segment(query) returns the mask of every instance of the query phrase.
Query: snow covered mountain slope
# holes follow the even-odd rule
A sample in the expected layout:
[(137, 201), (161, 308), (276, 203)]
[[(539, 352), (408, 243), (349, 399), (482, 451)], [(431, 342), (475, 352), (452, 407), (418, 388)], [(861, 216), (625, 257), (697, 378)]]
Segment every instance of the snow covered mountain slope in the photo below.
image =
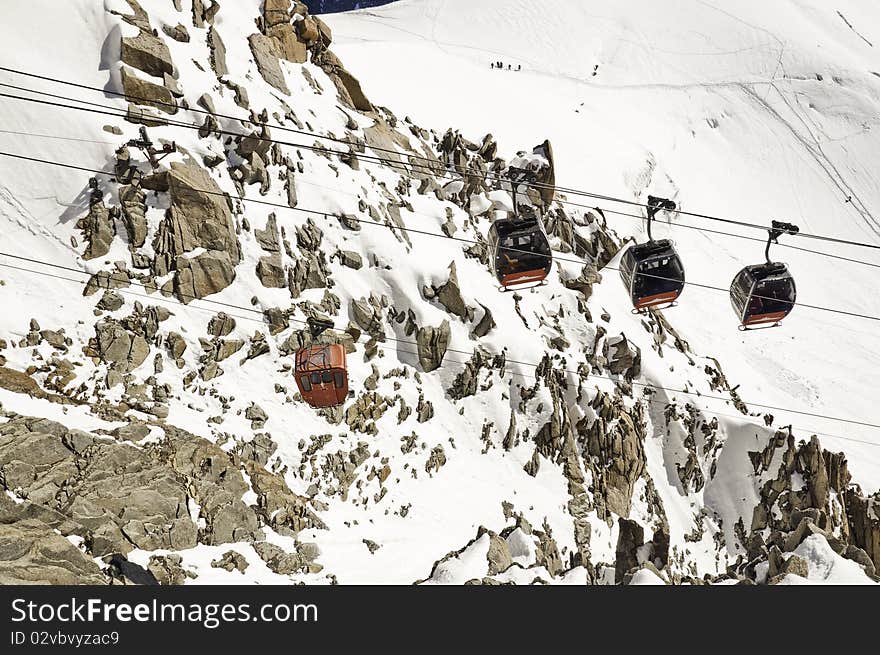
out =
[[(556, 202), (542, 208), (558, 260), (545, 287), (501, 295), (485, 263), (488, 224), (510, 199), (495, 182), (518, 152), (551, 139), (557, 184), (642, 201), (650, 193), (673, 197), (683, 208), (768, 223), (771, 217), (793, 220), (807, 232), (880, 243), (870, 213), (880, 202), (872, 175), (879, 80), (871, 71), (877, 12), (844, 2), (840, 17), (814, 4), (781, 3), (769, 15), (754, 2), (731, 15), (702, 2), (661, 13), (645, 1), (608, 14), (603, 2), (408, 2), (318, 20), (289, 0), (114, 0), (59, 3), (15, 1), (3, 26), (4, 66), (128, 95), (129, 99), (0, 71), (3, 93), (97, 109), (101, 114), (0, 96), (0, 151), (115, 173), (115, 180), (78, 170), (0, 156), (0, 218), (5, 239), (0, 288), (2, 338), (0, 456), (2, 520), (22, 540), (67, 536), (69, 564), (61, 574), (33, 549), (30, 571), (47, 570), (37, 581), (13, 562), (0, 562), (0, 580), (65, 582), (123, 578), (107, 560), (119, 552), (164, 582), (462, 583), (467, 581), (593, 583), (876, 580), (880, 462), (878, 429), (764, 407), (771, 406), (879, 423), (872, 374), (880, 358), (873, 322), (799, 307), (779, 330), (739, 334), (725, 295), (691, 286), (675, 310), (633, 317), (614, 268), (623, 237), (641, 235), (638, 221)], [(352, 397), (338, 410), (314, 411), (299, 397), (290, 373), (295, 350), (311, 341), (303, 321), (318, 314), (333, 319), (335, 338), (347, 346)], [(876, 268), (780, 247), (774, 251), (792, 265), (804, 303), (880, 315), (872, 283)], [(738, 267), (761, 258), (763, 244), (685, 228), (719, 225), (672, 214), (657, 233), (676, 238), (692, 281), (726, 287)], [(157, 145), (173, 142), (177, 149), (154, 169), (137, 147), (116, 149), (137, 136), (140, 119)], [(878, 256), (822, 242), (785, 242), (880, 264)], [(465, 181), (439, 162), (466, 161)], [(443, 136), (450, 126), (466, 138), (448, 149)], [(496, 58), (522, 71), (489, 69)], [(23, 521), (40, 515), (44, 533)]]
[[(676, 3), (510, 2), (438, 0), (404, 1), (380, 8), (330, 16), (338, 50), (369, 91), (422, 124), (442, 129), (451, 125), (469, 134), (492, 133), (503, 144), (550, 139), (554, 145), (559, 185), (644, 202), (647, 192), (675, 197), (683, 210), (766, 224), (773, 218), (794, 222), (805, 232), (880, 244), (880, 185), (876, 173), (880, 73), (875, 44), (880, 43), (880, 9), (863, 2), (737, 2), (733, 8), (698, 0)], [(783, 330), (743, 335), (735, 333), (729, 303), (720, 292), (690, 287), (670, 319), (698, 352), (725, 354), (725, 370), (747, 400), (879, 423), (873, 379), (880, 355), (875, 323), (803, 308), (792, 314)], [(772, 250), (795, 271), (801, 302), (871, 315), (880, 315), (880, 295), (873, 292), (879, 269), (782, 248)], [(741, 266), (762, 261), (761, 244), (694, 230), (660, 227), (658, 233), (674, 239), (684, 256), (689, 280), (726, 288)], [(780, 420), (813, 429), (877, 441), (875, 429), (775, 414)], [(877, 251), (784, 237), (780, 242), (879, 264)], [(677, 215), (675, 222), (763, 238), (760, 232)], [(638, 220), (609, 216), (618, 234), (643, 237)], [(599, 303), (613, 303), (620, 295), (613, 274), (596, 291)], [(632, 207), (572, 196), (570, 200), (632, 213)], [(858, 449), (858, 460), (878, 464), (878, 447)], [(880, 482), (871, 467), (859, 481), (874, 490)], [(492, 70), (489, 63), (499, 60), (522, 71)]]

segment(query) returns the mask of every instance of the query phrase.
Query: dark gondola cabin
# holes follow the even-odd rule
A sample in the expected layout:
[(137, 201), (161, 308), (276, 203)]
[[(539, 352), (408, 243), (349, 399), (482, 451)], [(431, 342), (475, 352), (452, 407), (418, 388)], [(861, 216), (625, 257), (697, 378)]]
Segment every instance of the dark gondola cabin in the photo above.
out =
[(630, 295), (634, 309), (639, 310), (671, 306), (681, 294), (685, 284), (684, 268), (670, 240), (659, 240), (631, 246), (623, 255), (620, 265), (621, 278)]
[(489, 229), (488, 238), (492, 271), (501, 286), (505, 289), (512, 286), (541, 283), (551, 271), (552, 259), (550, 245), (538, 218), (519, 220), (504, 219), (495, 221)]
[(647, 227), (648, 239), (646, 243), (631, 245), (621, 257), (619, 270), (621, 278), (632, 302), (635, 312), (642, 312), (650, 308), (661, 308), (673, 306), (683, 290), (685, 283), (684, 267), (670, 240), (654, 240), (652, 236), (652, 221), (659, 210), (672, 211), (676, 210), (676, 203), (667, 199), (649, 195), (647, 205)]
[(765, 263), (746, 266), (735, 277), (730, 286), (730, 298), (731, 304), (740, 322), (740, 329), (744, 330), (758, 326), (772, 327), (776, 325), (790, 313), (796, 301), (796, 287), (794, 279), (785, 263), (770, 262), (769, 253), (771, 243), (775, 243), (782, 234), (798, 234), (799, 228), (795, 225), (772, 220), (772, 227), (768, 232), (768, 239), (765, 249)]
[(778, 323), (790, 313), (796, 300), (796, 284), (785, 264), (776, 262), (747, 266), (738, 273), (730, 287), (730, 297), (732, 306), (738, 317), (743, 328), (772, 323)]
[(344, 345), (334, 344), (332, 345), (316, 345), (299, 350), (296, 355), (294, 376), (296, 384), (304, 400), (313, 407), (320, 408), (336, 406), (344, 403), (348, 393), (348, 380)]

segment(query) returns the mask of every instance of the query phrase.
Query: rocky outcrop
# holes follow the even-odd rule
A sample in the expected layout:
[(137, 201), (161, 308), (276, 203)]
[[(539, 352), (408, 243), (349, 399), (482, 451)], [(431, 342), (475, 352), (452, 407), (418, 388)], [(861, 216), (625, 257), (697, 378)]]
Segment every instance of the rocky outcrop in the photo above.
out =
[(161, 38), (149, 31), (141, 30), (135, 37), (121, 37), (121, 61), (154, 77), (163, 78), (165, 74), (174, 74), (174, 67), (169, 48)]
[(88, 244), (83, 254), (83, 258), (87, 260), (104, 256), (108, 253), (116, 232), (114, 216), (102, 201), (98, 200), (91, 203), (87, 214), (78, 220), (76, 227), (82, 231), (84, 238)]
[[(183, 163), (174, 162), (165, 174), (171, 202), (153, 243), (156, 254), (153, 264), (154, 275), (164, 275), (174, 270), (173, 290), (183, 303), (217, 292), (227, 287), (235, 278), (234, 268), (241, 258), (232, 215), (225, 196), (207, 172), (190, 158)], [(195, 257), (185, 255), (198, 247), (206, 250)]]
[(446, 308), (449, 313), (454, 315), (466, 322), (473, 320), (474, 310), (467, 306), (462, 296), (457, 274), (455, 262), (452, 262), (449, 266), (449, 276), (446, 282), (439, 286), (427, 286), (422, 289), (423, 296), (427, 299), (434, 299)]
[(419, 328), (416, 339), (417, 343), (419, 364), (425, 372), (431, 372), (440, 367), (442, 363), (449, 345), (451, 334), (449, 322), (445, 320), (437, 327), (427, 327)]
[(592, 490), (596, 500), (597, 515), (604, 519), (609, 511), (621, 517), (629, 517), (633, 488), (645, 469), (646, 463), (640, 404), (628, 411), (601, 390), (596, 395), (590, 405), (598, 415), (591, 421), (585, 418), (577, 423), (578, 438), (584, 453), (584, 460), (593, 476)]
[(281, 47), (277, 40), (263, 34), (255, 33), (248, 38), (250, 48), (259, 71), (265, 81), (278, 90), (285, 94), (290, 94), (290, 90), (287, 84), (279, 62), (282, 55)]
[(58, 533), (49, 525), (35, 518), (27, 518), (27, 510), (3, 494), (0, 497), (0, 585), (72, 585), (81, 584), (102, 585), (107, 584), (107, 579), (92, 558), (75, 546), (70, 540)]
[(113, 369), (123, 373), (133, 370), (142, 364), (150, 353), (150, 347), (143, 335), (130, 332), (118, 322), (112, 319), (108, 319), (95, 325), (95, 337), (93, 348), (100, 360), (110, 365)]
[(742, 563), (738, 570), (754, 580), (756, 563), (765, 560), (772, 561), (774, 548), (783, 553), (791, 553), (810, 535), (821, 535), (838, 555), (857, 562), (869, 577), (880, 580), (877, 574), (880, 564), (880, 493), (867, 498), (858, 486), (852, 484), (846, 460), (842, 453), (833, 453), (822, 449), (816, 436), (809, 441), (796, 444), (794, 437), (784, 431), (777, 431), (764, 450), (749, 453), (757, 475), (764, 473), (781, 450), (781, 461), (775, 475), (767, 476), (760, 489), (760, 503), (754, 508), (749, 531), (739, 529), (738, 534), (748, 550), (749, 561)]
[(177, 108), (174, 97), (168, 88), (143, 79), (137, 76), (126, 67), (122, 67), (120, 73), (123, 91), (127, 100), (136, 105), (148, 105), (168, 114), (176, 114)]

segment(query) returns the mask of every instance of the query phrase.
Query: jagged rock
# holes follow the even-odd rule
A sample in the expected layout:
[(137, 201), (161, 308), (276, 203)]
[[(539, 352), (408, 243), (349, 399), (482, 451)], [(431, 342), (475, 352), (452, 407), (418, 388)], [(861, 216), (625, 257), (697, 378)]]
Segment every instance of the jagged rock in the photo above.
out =
[(455, 261), (449, 265), (450, 274), (448, 279), (443, 285), (429, 289), (425, 289), (425, 297), (434, 298), (444, 306), (448, 312), (459, 317), (463, 321), (470, 321), (473, 317), (473, 310), (467, 306), (462, 297), (457, 275)]
[(493, 356), (483, 349), (477, 348), (460, 373), (455, 376), (452, 386), (448, 391), (451, 398), (459, 400), (477, 393), (479, 386), (479, 378), (480, 370), (484, 368), (496, 368), (503, 371), (505, 364), (505, 358), (503, 354)]
[[(167, 174), (171, 205), (167, 211), (152, 244), (156, 254), (153, 267), (154, 276), (163, 276), (180, 264), (192, 269), (211, 267), (218, 273), (211, 285), (217, 291), (228, 285), (233, 278), (232, 267), (240, 261), (241, 255), (235, 232), (235, 225), (227, 199), (209, 174), (192, 159), (187, 159), (183, 162), (173, 162)], [(204, 261), (194, 265), (179, 256), (198, 248), (203, 248), (209, 252), (200, 254), (196, 259), (204, 257)], [(183, 289), (188, 285), (175, 281), (175, 285)]]
[(611, 373), (617, 375), (622, 375), (628, 382), (639, 376), (641, 371), (641, 355), (638, 347), (631, 343), (622, 332), (619, 337), (606, 339), (603, 354), (608, 364), (608, 368)]
[(254, 235), (258, 243), (263, 250), (274, 253), (280, 252), (280, 248), (276, 218), (275, 213), (270, 213), (268, 217), (266, 226), (264, 230), (258, 229), (254, 229)]
[(626, 573), (639, 566), (638, 551), (644, 543), (644, 531), (641, 525), (631, 520), (624, 518), (618, 518), (619, 534), (615, 554), (615, 583), (622, 583)]
[(173, 74), (174, 68), (170, 51), (164, 41), (159, 37), (148, 31), (141, 30), (136, 37), (121, 37), (121, 61), (152, 76), (161, 78), (166, 74)]
[(362, 257), (359, 253), (352, 251), (339, 251), (339, 258), (342, 265), (352, 269), (359, 270), (363, 265)]
[(341, 101), (348, 106), (363, 112), (373, 112), (375, 108), (365, 95), (358, 80), (348, 71), (344, 67), (339, 59), (331, 51), (323, 51), (316, 62), (333, 81), (337, 88)]
[(256, 330), (250, 341), (249, 349), (244, 361), (249, 360), (270, 352), (270, 349), (265, 337), (261, 332), (257, 331)]
[(393, 399), (388, 399), (375, 392), (368, 392), (360, 396), (357, 401), (346, 409), (345, 418), (346, 423), (352, 430), (369, 434), (377, 434), (376, 421), (380, 419), (393, 403)]
[(252, 440), (241, 445), (238, 452), (242, 460), (252, 460), (261, 465), (265, 466), (272, 455), (277, 449), (277, 445), (268, 434), (261, 433), (256, 435)]
[(372, 298), (353, 299), (350, 308), (350, 315), (354, 323), (360, 328), (372, 336), (378, 338), (384, 338), (382, 313), (380, 303)]
[(419, 423), (423, 423), (434, 417), (434, 411), (433, 405), (429, 400), (425, 400), (424, 396), (420, 393), (419, 400), (416, 408), (417, 420)]
[(251, 50), (259, 71), (266, 82), (288, 96), (290, 92), (278, 61), (282, 54), (278, 41), (262, 34), (256, 33), (248, 37)]
[(87, 260), (104, 256), (108, 253), (116, 232), (114, 219), (109, 210), (100, 200), (90, 205), (88, 214), (78, 220), (76, 227), (81, 230), (88, 245), (82, 257)]
[(539, 542), (536, 547), (536, 565), (545, 567), (549, 574), (554, 577), (560, 574), (564, 569), (557, 544), (549, 533), (549, 529), (545, 524), (544, 531), (538, 533), (539, 537)]
[(280, 253), (275, 253), (268, 256), (264, 256), (259, 259), (256, 269), (256, 273), (262, 285), (268, 288), (284, 288), (288, 285)]
[(144, 245), (147, 235), (146, 205), (145, 201), (146, 195), (139, 187), (128, 185), (119, 188), (119, 195), (122, 217), (126, 230), (130, 249), (139, 248)]
[(229, 550), (224, 553), (221, 558), (212, 561), (210, 565), (214, 568), (221, 568), (229, 572), (236, 570), (243, 574), (249, 565), (243, 555), (233, 550)]
[(254, 544), (254, 548), (263, 560), (272, 571), (281, 575), (287, 575), (300, 572), (318, 572), (323, 568), (307, 559), (313, 553), (300, 553), (298, 549), (297, 553), (288, 553), (278, 546), (262, 541)]
[(213, 25), (208, 29), (207, 40), (210, 50), (210, 60), (211, 66), (218, 78), (228, 74), (228, 69), (226, 61), (226, 51), (225, 46), (218, 32)]
[(17, 519), (18, 506), (3, 493), (0, 497), (0, 585), (78, 585), (83, 584), (104, 585), (107, 581), (100, 569), (91, 557), (81, 551), (62, 535), (55, 533), (51, 527), (36, 519)]
[(221, 337), (229, 335), (232, 332), (236, 325), (235, 319), (223, 312), (220, 312), (209, 320), (208, 327), (208, 334), (215, 337)]
[(166, 346), (173, 360), (179, 360), (187, 348), (187, 344), (184, 338), (177, 332), (170, 332), (166, 338)]
[[(586, 418), (577, 423), (577, 432), (586, 442), (586, 450), (590, 457), (587, 463), (593, 474), (595, 491), (603, 502), (597, 511), (603, 519), (607, 510), (625, 518), (629, 513), (634, 485), (644, 471), (646, 463), (640, 420), (610, 404), (590, 425)], [(591, 404), (597, 410), (603, 406), (609, 398), (600, 391)]]
[(847, 514), (854, 545), (863, 550), (873, 563), (875, 570), (880, 570), (880, 492), (866, 498), (861, 496), (855, 489), (848, 489), (846, 495)]
[(425, 372), (431, 372), (440, 367), (449, 345), (451, 334), (449, 322), (445, 319), (439, 327), (426, 327), (418, 329), (417, 336), (418, 356), (420, 365)]
[(565, 287), (579, 292), (583, 297), (584, 301), (589, 300), (592, 294), (592, 288), (594, 284), (601, 282), (602, 278), (596, 269), (592, 264), (588, 264), (583, 267), (581, 274), (576, 278), (572, 278), (562, 281)]
[(95, 325), (97, 352), (102, 361), (110, 364), (117, 370), (123, 372), (131, 371), (141, 365), (149, 354), (150, 348), (145, 338), (139, 334), (132, 334), (116, 321), (104, 321)]
[(171, 38), (179, 42), (188, 43), (190, 40), (190, 36), (186, 28), (183, 24), (178, 23), (176, 26), (171, 26), (163, 23), (162, 31)]
[(251, 429), (253, 430), (262, 429), (268, 419), (268, 416), (264, 410), (258, 405), (254, 403), (248, 407), (245, 413), (245, 418), (251, 421)]
[(178, 109), (173, 96), (167, 88), (140, 78), (130, 72), (128, 68), (122, 67), (120, 73), (123, 91), (127, 100), (136, 105), (148, 105), (168, 114), (175, 114)]
[(180, 257), (176, 260), (176, 270), (174, 278), (174, 292), (178, 299), (185, 304), (194, 299), (198, 299), (219, 292), (231, 284), (235, 278), (234, 265), (228, 253), (224, 251), (210, 250), (194, 258)]
[(484, 311), (483, 315), (478, 323), (472, 331), (470, 336), (473, 339), (481, 338), (487, 335), (496, 325), (494, 319), (490, 310), (480, 303), (481, 307)]
[(490, 542), (487, 554), (487, 559), (489, 563), (488, 572), (489, 575), (496, 575), (505, 571), (513, 564), (513, 561), (507, 541), (496, 534), (490, 532), (489, 535)]
[(250, 478), (253, 490), (257, 495), (257, 509), (265, 523), (277, 530), (284, 529), (295, 533), (308, 529), (326, 529), (326, 526), (308, 506), (308, 499), (291, 491), (281, 476), (270, 473), (256, 462), (252, 460), (245, 462), (245, 469)]
[(39, 332), (40, 338), (54, 348), (59, 349), (66, 350), (67, 347), (65, 341), (64, 330), (63, 328), (59, 331), (45, 329)]
[(433, 448), (425, 464), (424, 470), (430, 475), (433, 472), (438, 472), (440, 469), (447, 461), (444, 449), (441, 443)]
[(100, 289), (113, 289), (124, 288), (130, 286), (130, 279), (127, 272), (117, 270), (112, 272), (104, 271), (100, 271), (91, 277), (87, 283), (83, 291), (83, 296), (88, 296), (94, 294)]
[(182, 556), (175, 554), (167, 555), (151, 555), (149, 560), (147, 569), (153, 575), (160, 585), (183, 585), (188, 578), (195, 578), (197, 575), (185, 570), (182, 566)]

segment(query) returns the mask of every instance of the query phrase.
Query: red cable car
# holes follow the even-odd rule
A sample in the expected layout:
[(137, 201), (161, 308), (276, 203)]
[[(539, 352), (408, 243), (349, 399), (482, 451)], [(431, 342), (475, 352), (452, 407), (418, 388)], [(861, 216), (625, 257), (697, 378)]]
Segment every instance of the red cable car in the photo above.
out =
[(796, 300), (796, 284), (785, 263), (770, 261), (769, 250), (771, 242), (778, 242), (778, 237), (784, 234), (798, 234), (799, 228), (794, 225), (773, 220), (765, 250), (766, 263), (746, 266), (736, 276), (730, 286), (730, 298), (732, 306), (740, 322), (739, 330), (746, 330), (758, 327), (775, 327), (791, 312)]
[[(345, 347), (339, 343), (328, 345), (313, 345), (298, 350), (295, 357), (294, 378), (300, 393), (305, 401), (311, 406), (317, 408), (333, 407), (344, 403), (348, 395), (348, 380)], [(333, 325), (331, 322), (309, 319), (308, 323), (314, 338)]]

